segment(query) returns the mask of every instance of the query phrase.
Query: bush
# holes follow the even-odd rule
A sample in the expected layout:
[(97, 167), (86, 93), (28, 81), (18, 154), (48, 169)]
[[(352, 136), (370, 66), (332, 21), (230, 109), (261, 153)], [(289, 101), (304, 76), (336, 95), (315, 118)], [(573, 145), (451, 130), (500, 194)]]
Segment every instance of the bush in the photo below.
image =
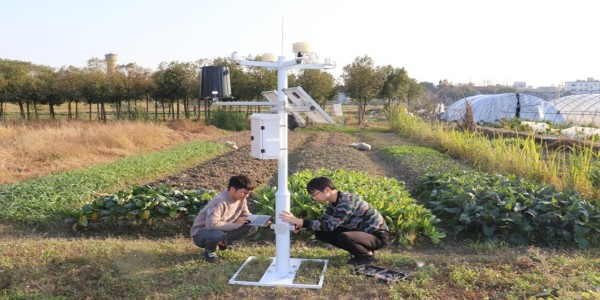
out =
[(235, 131), (249, 130), (250, 126), (249, 122), (246, 117), (246, 113), (238, 111), (231, 111), (224, 109), (219, 109), (211, 111), (210, 116), (210, 124), (218, 128), (226, 130)]

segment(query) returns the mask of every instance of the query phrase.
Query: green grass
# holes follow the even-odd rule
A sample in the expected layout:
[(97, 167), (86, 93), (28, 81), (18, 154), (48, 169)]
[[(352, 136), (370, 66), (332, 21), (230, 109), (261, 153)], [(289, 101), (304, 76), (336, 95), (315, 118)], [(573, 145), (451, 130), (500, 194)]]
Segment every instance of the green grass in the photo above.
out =
[(363, 132), (390, 132), (389, 127), (385, 126), (385, 124), (378, 123), (374, 123), (372, 127), (361, 128), (354, 126), (346, 126), (338, 124), (312, 124), (308, 127), (300, 127), (294, 130), (296, 131), (313, 132), (338, 132), (342, 133), (355, 134)]
[[(178, 237), (157, 240), (108, 238), (104, 239), (80, 239), (75, 243), (65, 239), (29, 239), (4, 237), (0, 239), (0, 298), (23, 298), (112, 299), (117, 298), (140, 299), (151, 298), (170, 299), (242, 297), (252, 299), (274, 298), (319, 299), (325, 298), (380, 299), (430, 299), (469, 298), (524, 299), (550, 291), (550, 295), (564, 299), (581, 298), (586, 292), (599, 298), (600, 278), (600, 257), (597, 251), (549, 251), (536, 248), (475, 246), (454, 246), (443, 249), (416, 249), (409, 251), (390, 248), (378, 252), (379, 261), (377, 265), (394, 269), (408, 274), (410, 279), (389, 285), (372, 278), (353, 274), (353, 267), (345, 263), (348, 257), (343, 250), (327, 248), (304, 237), (294, 236), (291, 251), (291, 258), (329, 259), (322, 289), (316, 290), (229, 285), (228, 281), (249, 256), (259, 256), (258, 262), (268, 262), (275, 253), (275, 247), (246, 240), (236, 251), (219, 251), (220, 261), (215, 265), (204, 261), (200, 256), (201, 251), (188, 238)], [(312, 283), (318, 277), (317, 272), (300, 273), (298, 283)], [(254, 279), (262, 276), (261, 270), (255, 270)], [(323, 266), (311, 266), (313, 271)]]
[(83, 169), (75, 170), (50, 176), (18, 183), (0, 186), (0, 221), (7, 222), (34, 222), (45, 223), (58, 220), (69, 210), (73, 209), (92, 199), (97, 193), (114, 192), (120, 189), (145, 182), (172, 173), (185, 167), (208, 159), (221, 152), (225, 149), (223, 145), (209, 142), (192, 142), (184, 144), (159, 152), (145, 154), (124, 158), (120, 160)]
[(319, 283), (323, 270), (325, 266), (325, 261), (309, 260), (305, 260), (301, 262), (301, 263), (297, 271), (296, 275), (294, 279), (294, 284), (299, 284), (316, 285)]
[(300, 127), (295, 129), (295, 131), (310, 132), (338, 132), (347, 133), (351, 134), (360, 132), (360, 129), (355, 127), (348, 126), (344, 126), (339, 124), (313, 124), (315, 125), (311, 125), (308, 127)]
[(424, 173), (446, 172), (450, 170), (463, 170), (468, 168), (451, 158), (451, 157), (434, 149), (420, 146), (389, 146), (391, 147), (386, 147), (380, 150), (387, 155), (397, 160), (405, 166), (411, 169), (419, 172), (425, 175)]

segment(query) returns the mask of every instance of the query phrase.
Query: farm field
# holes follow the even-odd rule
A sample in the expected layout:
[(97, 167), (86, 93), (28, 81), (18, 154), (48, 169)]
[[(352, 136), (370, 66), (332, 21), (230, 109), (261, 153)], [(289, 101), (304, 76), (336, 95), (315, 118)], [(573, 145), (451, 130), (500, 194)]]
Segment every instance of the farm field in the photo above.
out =
[[(236, 286), (226, 283), (247, 257), (253, 255), (264, 257), (275, 256), (274, 236), (270, 230), (262, 230), (260, 237), (244, 242), (237, 250), (221, 252), (219, 265), (208, 264), (200, 258), (200, 250), (189, 241), (188, 224), (162, 232), (150, 232), (133, 228), (80, 231), (76, 234), (64, 226), (41, 230), (4, 223), (0, 227), (0, 298), (135, 299), (229, 299), (243, 297), (251, 299), (522, 299), (534, 298), (595, 299), (600, 298), (600, 255), (596, 249), (585, 250), (544, 248), (482, 243), (475, 238), (456, 240), (448, 236), (440, 246), (423, 240), (412, 247), (392, 245), (379, 252), (379, 265), (408, 273), (410, 280), (387, 285), (375, 279), (353, 274), (352, 267), (344, 264), (348, 258), (343, 252), (312, 241), (310, 234), (295, 235), (292, 239), (292, 257), (330, 259), (322, 290)], [(437, 171), (445, 172), (468, 167), (456, 162), (438, 165), (432, 161), (405, 161), (394, 159), (379, 150), (387, 146), (416, 146), (415, 142), (402, 138), (379, 127), (358, 127), (348, 132), (305, 130), (289, 132), (289, 173), (325, 168), (335, 170), (363, 171), (373, 176), (392, 178), (405, 182), (409, 191), (425, 173)], [(277, 160), (255, 160), (250, 156), (249, 131), (206, 138), (219, 143), (233, 141), (239, 150), (229, 151), (179, 172), (147, 182), (151, 186), (165, 185), (190, 189), (204, 188), (222, 190), (231, 174), (246, 173), (262, 186), (276, 185)], [(358, 151), (349, 145), (358, 142), (370, 143), (374, 149), (369, 152)]]
[(223, 130), (197, 122), (186, 120), (171, 122), (168, 126), (147, 122), (111, 122), (107, 124), (101, 124), (96, 122), (76, 121), (57, 121), (45, 120), (36, 122), (16, 121), (5, 121), (0, 124), (0, 185), (26, 180), (55, 173), (113, 161), (125, 157), (165, 149), (181, 143), (214, 139), (227, 134)]

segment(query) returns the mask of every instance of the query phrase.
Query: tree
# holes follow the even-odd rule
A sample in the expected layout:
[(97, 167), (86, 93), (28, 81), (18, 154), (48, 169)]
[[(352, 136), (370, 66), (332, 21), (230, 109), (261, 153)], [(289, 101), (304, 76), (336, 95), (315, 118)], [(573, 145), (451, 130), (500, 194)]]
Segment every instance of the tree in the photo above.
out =
[(406, 95), (407, 108), (411, 109), (410, 108), (411, 101), (418, 105), (419, 104), (419, 100), (424, 96), (425, 92), (423, 88), (419, 85), (415, 79), (409, 78), (407, 85), (408, 88), (405, 95)]
[(443, 103), (447, 105), (451, 104), (453, 102), (466, 97), (479, 94), (479, 91), (475, 87), (471, 86), (455, 86), (449, 83), (446, 79), (439, 81), (437, 96), (439, 102)]
[(6, 83), (4, 89), (4, 97), (7, 102), (18, 104), (21, 118), (26, 119), (24, 104), (28, 96), (28, 86), (32, 87), (32, 76), (36, 71), (40, 67), (27, 62), (0, 59), (0, 74), (2, 74), (6, 80)]
[(90, 58), (87, 62), (87, 69), (92, 70), (99, 71), (105, 73), (106, 73), (107, 67), (106, 61), (103, 59), (96, 58), (94, 57), (95, 58)]
[(294, 85), (301, 86), (320, 106), (324, 107), (327, 100), (333, 98), (334, 92), (334, 79), (332, 75), (326, 72), (323, 72), (319, 70), (307, 69), (303, 69), (293, 84)]
[(109, 98), (108, 91), (108, 86), (106, 74), (102, 71), (98, 69), (94, 69), (86, 68), (81, 93), (84, 98), (89, 105), (89, 117), (91, 121), (92, 115), (92, 105), (96, 103), (97, 113), (97, 118), (100, 120), (106, 121), (106, 115), (104, 107), (104, 101)]
[(33, 104), (34, 110), (34, 114), (37, 120), (39, 117), (37, 108), (37, 104), (42, 98), (42, 86), (43, 82), (35, 71), (32, 71), (26, 76), (21, 92), (19, 99), (21, 108), (23, 104), (23, 100), (26, 107), (26, 116), (27, 120), (31, 120), (31, 113), (30, 104)]
[(433, 83), (429, 82), (420, 82), (419, 85), (425, 90), (430, 92), (434, 94), (437, 93), (437, 88)]
[(275, 90), (277, 89), (278, 79), (277, 70), (270, 70), (266, 68), (262, 67), (249, 67), (245, 73), (246, 75), (244, 84), (245, 98), (249, 100), (262, 100), (262, 92), (266, 91)]
[(148, 69), (139, 66), (134, 63), (129, 63), (129, 64), (117, 66), (117, 70), (125, 75), (126, 79), (125, 80), (126, 94), (125, 98), (127, 102), (127, 113), (131, 118), (133, 113), (131, 106), (131, 100), (134, 100), (134, 110), (136, 109), (137, 101), (144, 99), (146, 104), (145, 115), (146, 119), (148, 117), (149, 105), (149, 97), (151, 85), (151, 78), (152, 72)]
[[(194, 95), (198, 95), (199, 86), (197, 74), (197, 67), (192, 63), (186, 63), (172, 62), (168, 64), (161, 63), (158, 71), (154, 73), (153, 78), (156, 86), (155, 95), (154, 95), (157, 100), (169, 100), (169, 109), (172, 115), (172, 119), (179, 118), (179, 100), (184, 100), (184, 111), (187, 117), (188, 109), (188, 100)], [(176, 113), (173, 105), (175, 101), (177, 102)], [(164, 110), (164, 102), (163, 103), (163, 112)]]
[(105, 103), (111, 101), (110, 86), (107, 76), (106, 67), (106, 61), (97, 58), (93, 58), (87, 61), (87, 66), (84, 70), (85, 74), (85, 78), (83, 84), (82, 94), (90, 106), (89, 111), (89, 115), (90, 121), (92, 116), (91, 109), (92, 111), (92, 104), (96, 104), (97, 116), (98, 120), (106, 121), (106, 114)]
[(387, 106), (389, 107), (393, 105), (393, 99), (406, 101), (407, 97), (408, 99), (407, 94), (410, 87), (410, 79), (408, 76), (408, 74), (404, 68), (394, 68), (390, 65), (381, 69), (384, 73), (386, 77), (385, 81), (383, 85), (379, 96), (384, 99), (388, 100)]
[(75, 102), (75, 118), (78, 119), (79, 113), (79, 102), (82, 98), (83, 81), (85, 76), (83, 70), (72, 66), (67, 67), (62, 67), (58, 72), (58, 88), (63, 102), (67, 102), (68, 106), (68, 119), (72, 119), (73, 113), (72, 102)]
[(345, 83), (345, 88), (348, 95), (358, 106), (358, 124), (361, 125), (365, 112), (367, 103), (379, 94), (383, 85), (385, 78), (385, 74), (383, 70), (379, 68), (375, 68), (373, 60), (369, 56), (365, 56), (355, 58), (354, 62), (344, 67), (342, 77)]
[(106, 99), (106, 102), (112, 102), (116, 110), (116, 116), (118, 119), (122, 118), (122, 110), (121, 105), (123, 101), (127, 99), (128, 93), (126, 84), (126, 78), (124, 74), (120, 72), (115, 72), (111, 74), (107, 74), (107, 86), (108, 90), (107, 93), (108, 99)]
[(56, 105), (61, 105), (66, 98), (64, 94), (62, 89), (61, 74), (60, 72), (53, 72), (45, 74), (42, 78), (42, 91), (40, 91), (41, 98), (40, 100), (41, 104), (49, 105), (49, 109), (51, 120), (56, 118), (54, 107)]

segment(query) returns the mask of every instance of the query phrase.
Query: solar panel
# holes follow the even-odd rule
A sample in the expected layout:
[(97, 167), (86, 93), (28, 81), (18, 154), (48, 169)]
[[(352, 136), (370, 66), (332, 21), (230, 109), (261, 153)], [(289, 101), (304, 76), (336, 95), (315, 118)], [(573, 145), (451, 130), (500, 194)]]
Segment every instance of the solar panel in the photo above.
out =
[(303, 87), (297, 86), (299, 87), (294, 87), (282, 89), (288, 97), (292, 104), (292, 109), (297, 108), (301, 111), (305, 113), (308, 118), (312, 121), (316, 123), (325, 124), (334, 124), (335, 122), (320, 106), (317, 102), (312, 99), (302, 88)]
[[(278, 102), (278, 98), (277, 91), (273, 90), (271, 91), (266, 91), (261, 93), (269, 102), (276, 103)], [(296, 111), (292, 111), (292, 113), (299, 125), (303, 127), (306, 126), (306, 120), (302, 117), (300, 113)]]
[[(335, 122), (303, 89), (300, 87), (294, 87), (283, 89), (290, 102), (292, 113), (300, 125), (306, 125), (306, 120), (302, 117), (301, 112), (305, 114), (311, 121), (321, 124), (334, 124)], [(278, 99), (277, 91), (274, 90), (262, 92), (262, 94), (269, 102), (277, 103)]]

